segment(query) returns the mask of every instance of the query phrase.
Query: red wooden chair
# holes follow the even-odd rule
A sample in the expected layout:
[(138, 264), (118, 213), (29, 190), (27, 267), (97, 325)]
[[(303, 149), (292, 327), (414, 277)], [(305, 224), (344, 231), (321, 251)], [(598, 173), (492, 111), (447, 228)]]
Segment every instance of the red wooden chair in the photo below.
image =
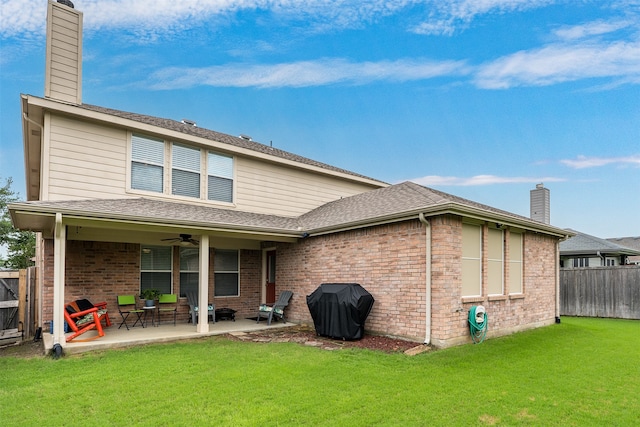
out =
[(88, 331), (95, 329), (98, 333), (96, 336), (82, 340), (76, 341), (89, 341), (104, 336), (102, 323), (104, 320), (105, 326), (111, 326), (111, 322), (106, 308), (107, 302), (93, 304), (86, 299), (80, 299), (67, 304), (64, 311), (64, 317), (73, 334), (66, 338), (66, 343), (74, 339)]

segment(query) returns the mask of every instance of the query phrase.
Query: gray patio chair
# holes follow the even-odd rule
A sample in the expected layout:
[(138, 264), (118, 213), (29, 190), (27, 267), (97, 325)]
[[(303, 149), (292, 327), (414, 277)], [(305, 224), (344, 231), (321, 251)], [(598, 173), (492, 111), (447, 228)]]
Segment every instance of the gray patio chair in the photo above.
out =
[[(194, 324), (198, 323), (197, 322), (199, 310), (198, 304), (199, 294), (194, 291), (187, 291), (186, 294), (189, 306), (189, 313), (191, 316), (190, 321)], [(208, 312), (207, 315), (212, 317), (213, 324), (215, 321), (215, 306), (213, 303), (209, 303), (207, 309)]]
[(283, 291), (280, 295), (277, 301), (271, 306), (264, 304), (259, 307), (257, 318), (257, 324), (263, 316), (268, 319), (268, 325), (270, 325), (272, 320), (274, 316), (280, 318), (286, 323), (286, 320), (284, 314), (284, 310), (288, 305), (293, 293), (290, 291)]

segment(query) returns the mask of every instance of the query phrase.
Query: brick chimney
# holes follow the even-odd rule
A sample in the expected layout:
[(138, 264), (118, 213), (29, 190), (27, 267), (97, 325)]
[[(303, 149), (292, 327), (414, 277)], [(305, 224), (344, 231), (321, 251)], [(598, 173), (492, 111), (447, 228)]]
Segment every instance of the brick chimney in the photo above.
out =
[(550, 224), (550, 191), (541, 183), (536, 185), (536, 189), (530, 190), (530, 215), (531, 219), (548, 224)]
[(82, 104), (82, 23), (83, 13), (75, 10), (72, 2), (68, 0), (48, 1), (47, 19), (45, 77), (45, 97), (73, 104)]

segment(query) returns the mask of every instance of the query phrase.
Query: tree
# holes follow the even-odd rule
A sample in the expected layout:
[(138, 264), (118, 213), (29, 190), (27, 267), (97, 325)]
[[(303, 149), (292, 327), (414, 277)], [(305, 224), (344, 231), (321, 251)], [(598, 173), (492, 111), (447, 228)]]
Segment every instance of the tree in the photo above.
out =
[(35, 255), (35, 233), (28, 231), (24, 231), (14, 228), (9, 215), (8, 204), (20, 200), (18, 194), (11, 189), (12, 178), (6, 178), (4, 186), (0, 187), (0, 246), (6, 247), (6, 258), (4, 258), (0, 252), (0, 268), (15, 269), (22, 269), (33, 265), (32, 259)]

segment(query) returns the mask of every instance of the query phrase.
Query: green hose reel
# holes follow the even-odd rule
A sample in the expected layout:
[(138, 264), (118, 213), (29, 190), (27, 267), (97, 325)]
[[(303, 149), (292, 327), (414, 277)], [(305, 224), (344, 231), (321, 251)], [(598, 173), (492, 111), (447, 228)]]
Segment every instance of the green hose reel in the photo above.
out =
[(475, 344), (483, 342), (486, 336), (488, 324), (488, 318), (484, 306), (472, 306), (469, 312), (468, 316), (468, 320), (471, 338)]

